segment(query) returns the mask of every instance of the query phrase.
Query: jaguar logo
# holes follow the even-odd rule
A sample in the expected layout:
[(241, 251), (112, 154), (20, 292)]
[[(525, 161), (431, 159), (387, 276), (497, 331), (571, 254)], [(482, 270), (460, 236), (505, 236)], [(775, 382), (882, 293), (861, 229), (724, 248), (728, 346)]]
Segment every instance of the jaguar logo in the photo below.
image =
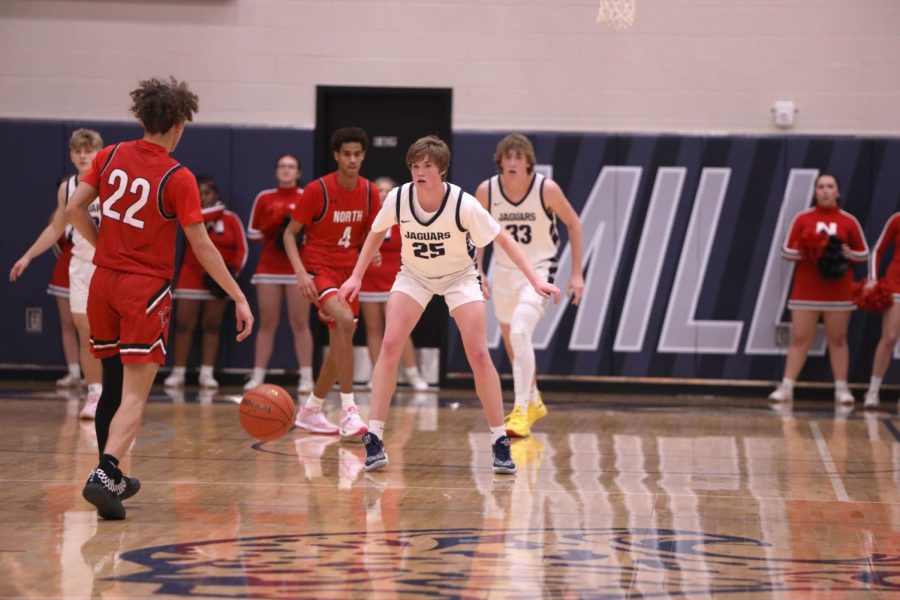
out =
[(494, 598), (551, 597), (653, 598), (660, 597), (706, 597), (718, 595), (781, 592), (807, 592), (811, 593), (900, 591), (900, 555), (877, 554), (813, 559), (791, 556), (789, 551), (756, 539), (704, 532), (646, 528), (556, 529), (522, 530), (461, 528), (374, 532), (321, 533), (234, 538), (150, 547), (124, 552), (121, 558), (144, 568), (136, 573), (109, 578), (114, 581), (157, 585), (158, 594), (201, 597), (316, 598), (354, 595), (367, 598), (378, 591), (389, 591), (397, 597), (490, 597)]

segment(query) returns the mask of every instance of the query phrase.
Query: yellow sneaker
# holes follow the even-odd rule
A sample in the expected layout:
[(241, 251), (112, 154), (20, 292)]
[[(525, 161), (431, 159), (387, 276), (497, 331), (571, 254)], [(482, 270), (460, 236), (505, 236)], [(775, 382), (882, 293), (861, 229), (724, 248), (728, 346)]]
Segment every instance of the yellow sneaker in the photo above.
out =
[(529, 403), (527, 415), (529, 426), (546, 416), (548, 411), (542, 399), (540, 392), (537, 392), (537, 396), (535, 401)]
[(512, 412), (506, 418), (506, 432), (508, 436), (524, 438), (530, 436), (530, 425), (526, 410), (519, 406), (515, 406)]

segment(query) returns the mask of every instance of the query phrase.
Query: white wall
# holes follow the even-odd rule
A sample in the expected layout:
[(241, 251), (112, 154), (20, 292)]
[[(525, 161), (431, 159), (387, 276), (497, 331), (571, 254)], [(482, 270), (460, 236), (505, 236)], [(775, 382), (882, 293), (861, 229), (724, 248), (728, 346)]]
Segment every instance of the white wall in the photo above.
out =
[(900, 0), (638, 0), (636, 27), (623, 33), (595, 23), (598, 0), (0, 0), (0, 117), (129, 119), (127, 93), (141, 76), (170, 74), (187, 79), (202, 98), (198, 122), (313, 127), (316, 84), (454, 87), (454, 125), (457, 129), (508, 130), (773, 132), (770, 108), (775, 99), (794, 99), (800, 111), (795, 131), (900, 135)]

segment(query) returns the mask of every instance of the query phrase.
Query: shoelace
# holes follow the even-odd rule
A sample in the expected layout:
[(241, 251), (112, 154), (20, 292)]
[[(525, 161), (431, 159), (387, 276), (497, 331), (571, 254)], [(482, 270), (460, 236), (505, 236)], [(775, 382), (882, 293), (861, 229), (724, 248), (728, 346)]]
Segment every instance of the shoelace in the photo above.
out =
[(119, 484), (115, 484), (111, 478), (103, 471), (99, 469), (93, 469), (92, 474), (97, 476), (97, 477), (109, 491), (120, 496), (124, 491), (126, 486), (126, 481), (124, 477), (121, 480)]

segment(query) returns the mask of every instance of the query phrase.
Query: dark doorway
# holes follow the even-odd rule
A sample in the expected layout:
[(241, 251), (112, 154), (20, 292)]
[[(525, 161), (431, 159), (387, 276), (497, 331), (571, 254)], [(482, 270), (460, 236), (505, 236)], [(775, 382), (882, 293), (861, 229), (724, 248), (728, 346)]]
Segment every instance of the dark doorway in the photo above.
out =
[[(356, 126), (365, 130), (370, 140), (361, 174), (371, 180), (387, 175), (399, 184), (409, 181), (409, 172), (405, 163), (406, 150), (417, 138), (432, 134), (437, 135), (452, 147), (452, 90), (448, 88), (406, 88), (317, 86), (314, 168), (317, 177), (333, 171), (336, 167), (330, 143), (331, 134), (340, 127)], [(446, 380), (446, 347), (449, 316), (443, 298), (435, 298), (428, 306), (413, 334), (413, 341), (418, 348), (438, 348), (440, 352), (439, 368), (441, 384)], [(360, 322), (353, 345), (365, 345), (365, 329)]]

